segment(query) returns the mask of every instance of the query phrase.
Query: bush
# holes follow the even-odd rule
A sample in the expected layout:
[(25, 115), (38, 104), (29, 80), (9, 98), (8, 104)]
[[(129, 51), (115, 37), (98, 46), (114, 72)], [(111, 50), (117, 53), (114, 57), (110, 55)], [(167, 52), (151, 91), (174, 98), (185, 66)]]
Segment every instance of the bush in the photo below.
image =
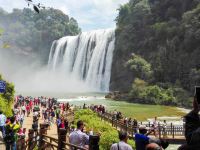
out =
[(8, 117), (11, 117), (13, 115), (11, 107), (13, 106), (4, 98), (0, 95), (0, 110), (2, 110), (4, 114)]
[(0, 94), (0, 95), (10, 102), (13, 102), (14, 98), (14, 92), (15, 94), (14, 85), (13, 83), (10, 83), (4, 80), (0, 74), (0, 80), (2, 80), (6, 82), (6, 92), (2, 94)]
[[(15, 94), (14, 85), (12, 83), (6, 82), (6, 92), (1, 94), (0, 92), (0, 110), (2, 110), (4, 114), (8, 117), (12, 116), (13, 115), (12, 110), (12, 106), (14, 98), (14, 92)], [(3, 80), (2, 76), (0, 74), (0, 80), (1, 80), (6, 81), (4, 80)]]
[[(119, 142), (118, 135), (117, 129), (116, 131), (110, 124), (100, 120), (96, 113), (95, 113), (90, 110), (86, 109), (84, 110), (79, 110), (75, 112), (75, 122), (79, 121), (77, 120), (83, 120), (86, 125), (86, 131), (89, 132), (91, 128), (92, 130), (93, 128), (94, 133), (100, 133), (100, 136), (101, 134), (99, 145), (100, 143), (100, 149), (103, 150), (109, 150), (112, 144), (118, 142)], [(134, 142), (130, 140), (128, 142), (133, 148), (134, 146)]]
[(131, 93), (130, 91), (130, 96), (135, 99), (143, 99), (141, 100), (143, 103), (154, 104), (159, 104), (168, 105), (175, 104), (176, 102), (176, 97), (174, 96), (174, 92), (172, 88), (169, 88), (165, 89), (157, 85), (148, 85), (148, 83), (140, 79), (136, 78), (133, 83)]

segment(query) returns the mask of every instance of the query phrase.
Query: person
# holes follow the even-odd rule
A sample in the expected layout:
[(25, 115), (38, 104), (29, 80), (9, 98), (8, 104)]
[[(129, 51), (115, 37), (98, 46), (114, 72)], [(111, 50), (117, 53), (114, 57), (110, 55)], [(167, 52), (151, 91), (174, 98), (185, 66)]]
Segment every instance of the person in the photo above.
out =
[(16, 107), (15, 106), (14, 111), (13, 109), (15, 116), (18, 112), (19, 114), (19, 109)]
[(55, 113), (53, 109), (51, 111), (51, 122), (54, 123), (54, 121)]
[(88, 148), (89, 146), (88, 147), (89, 140), (89, 136), (85, 133), (82, 132), (84, 128), (84, 124), (82, 120), (79, 120), (77, 123), (77, 130), (73, 131), (69, 136), (69, 141), (70, 143), (84, 148)]
[(158, 125), (157, 118), (156, 116), (153, 122), (153, 126), (154, 130), (153, 129), (154, 133), (154, 136), (157, 137), (158, 135)]
[(129, 135), (125, 132), (121, 131), (119, 133), (119, 138), (120, 142), (118, 143), (113, 144), (110, 149), (111, 150), (133, 150), (131, 146), (127, 144), (128, 136)]
[(163, 150), (162, 147), (155, 143), (151, 143), (146, 146), (146, 150)]
[(56, 118), (59, 118), (60, 114), (60, 110), (58, 106), (56, 110)]
[(5, 135), (5, 128), (6, 120), (6, 116), (2, 113), (4, 112), (0, 111), (0, 131), (2, 132), (2, 136), (4, 139)]
[(150, 137), (149, 139), (148, 135), (154, 130), (151, 130), (151, 131), (147, 133), (147, 129), (145, 125), (140, 125), (139, 128), (139, 133), (136, 133), (135, 136), (135, 140), (136, 150), (145, 150), (146, 145), (149, 144)]
[(14, 116), (10, 118), (10, 122), (7, 124), (5, 128), (6, 128), (6, 134), (4, 139), (6, 146), (6, 150), (11, 150), (9, 149), (16, 150), (16, 149), (17, 133), (20, 128), (20, 125), (16, 124), (15, 123), (15, 118)]
[(83, 109), (86, 109), (86, 104), (84, 102)]
[(27, 117), (29, 117), (30, 111), (30, 106), (28, 104), (26, 107), (27, 115)]
[(23, 105), (21, 108), (23, 114), (25, 115), (26, 111), (26, 107)]
[(167, 125), (166, 120), (164, 120), (163, 125), (163, 131), (164, 135), (163, 133), (163, 138), (166, 138), (167, 136)]
[(21, 128), (23, 125), (24, 119), (24, 115), (25, 114), (21, 113), (19, 123), (20, 121)]
[(186, 150), (184, 149), (191, 150), (199, 150), (200, 148), (200, 119), (198, 114), (200, 109), (199, 106), (198, 101), (197, 103), (197, 98), (198, 97), (194, 96), (193, 105), (193, 110), (187, 114), (184, 118), (185, 118), (185, 136), (187, 144), (182, 145), (178, 150)]
[(65, 122), (63, 117), (61, 120), (61, 123), (59, 124), (59, 128), (65, 129)]
[(36, 131), (38, 130), (38, 122), (37, 121), (33, 121), (32, 128), (35, 132)]

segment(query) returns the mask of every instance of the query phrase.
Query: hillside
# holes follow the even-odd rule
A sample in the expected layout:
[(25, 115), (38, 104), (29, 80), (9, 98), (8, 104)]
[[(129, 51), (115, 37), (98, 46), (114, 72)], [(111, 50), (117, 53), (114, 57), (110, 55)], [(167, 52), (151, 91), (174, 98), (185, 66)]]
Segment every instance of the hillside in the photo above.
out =
[(44, 66), (48, 61), (48, 57), (52, 42), (57, 39), (67, 35), (77, 35), (81, 31), (76, 20), (74, 18), (70, 17), (62, 12), (62, 11), (51, 8), (49, 9), (45, 9), (41, 10), (39, 14), (30, 9), (26, 8), (22, 10), (18, 9), (13, 9), (13, 12), (9, 13), (0, 8), (0, 26), (4, 31), (2, 38), (1, 36), (3, 42), (7, 43), (9, 45), (9, 49), (1, 49), (2, 55), (9, 56), (14, 55), (17, 61), (19, 59), (22, 61), (29, 62), (36, 61)]
[[(130, 92), (132, 89), (132, 85), (135, 78), (141, 78), (150, 85), (156, 85), (163, 89), (167, 89), (172, 88), (181, 91), (189, 97), (193, 94), (194, 89), (194, 85), (198, 85), (200, 82), (200, 66), (199, 68), (200, 60), (199, 58), (200, 54), (200, 29), (199, 31), (200, 23), (200, 1), (198, 0), (131, 0), (126, 4), (119, 7), (119, 14), (116, 20), (117, 27), (116, 32), (116, 36), (115, 49), (112, 67), (112, 74), (110, 88), (112, 90), (118, 90), (126, 92)], [(153, 73), (151, 79), (143, 78), (132, 69), (125, 64), (132, 58), (133, 53), (147, 61), (150, 65)], [(175, 94), (173, 90), (173, 94)]]

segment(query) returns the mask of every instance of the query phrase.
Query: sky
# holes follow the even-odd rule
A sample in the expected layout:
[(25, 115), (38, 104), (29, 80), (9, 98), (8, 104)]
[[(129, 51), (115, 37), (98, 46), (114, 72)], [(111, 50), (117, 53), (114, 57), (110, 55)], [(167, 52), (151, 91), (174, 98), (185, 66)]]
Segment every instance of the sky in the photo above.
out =
[[(53, 8), (62, 10), (66, 15), (67, 13), (70, 17), (74, 17), (77, 20), (79, 25), (83, 32), (84, 31), (88, 31), (98, 29), (114, 28), (115, 26), (115, 21), (114, 21), (118, 13), (117, 9), (120, 5), (128, 2), (128, 0), (34, 0), (32, 1), (36, 3), (40, 2), (47, 7), (53, 7)], [(11, 12), (13, 8), (20, 8), (18, 9), (28, 8), (27, 3), (25, 0), (0, 0), (0, 7), (9, 12)]]

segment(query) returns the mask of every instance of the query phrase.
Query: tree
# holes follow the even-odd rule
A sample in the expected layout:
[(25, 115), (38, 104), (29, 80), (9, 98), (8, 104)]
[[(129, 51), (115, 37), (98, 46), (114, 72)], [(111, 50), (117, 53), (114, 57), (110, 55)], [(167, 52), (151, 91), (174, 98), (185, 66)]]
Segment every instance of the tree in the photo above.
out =
[(34, 61), (31, 59), (37, 59), (42, 64), (46, 64), (48, 59), (48, 55), (51, 45), (53, 41), (64, 36), (71, 35), (78, 35), (81, 31), (76, 20), (66, 15), (62, 11), (55, 9), (51, 8), (47, 9), (41, 9), (39, 15), (30, 9), (26, 8), (22, 10), (18, 9), (14, 9), (12, 13), (5, 13), (0, 11), (0, 26), (6, 31), (6, 35), (2, 35), (2, 41), (6, 41), (11, 47), (9, 53), (16, 53), (21, 54), (23, 58), (28, 56), (30, 61)]
[(140, 56), (135, 54), (132, 54), (132, 58), (129, 60), (128, 61), (126, 65), (130, 67), (130, 68), (134, 73), (135, 77), (138, 77), (142, 79), (143, 80), (147, 80), (147, 81), (151, 79), (153, 74), (151, 67), (151, 64), (149, 63), (144, 59)]

